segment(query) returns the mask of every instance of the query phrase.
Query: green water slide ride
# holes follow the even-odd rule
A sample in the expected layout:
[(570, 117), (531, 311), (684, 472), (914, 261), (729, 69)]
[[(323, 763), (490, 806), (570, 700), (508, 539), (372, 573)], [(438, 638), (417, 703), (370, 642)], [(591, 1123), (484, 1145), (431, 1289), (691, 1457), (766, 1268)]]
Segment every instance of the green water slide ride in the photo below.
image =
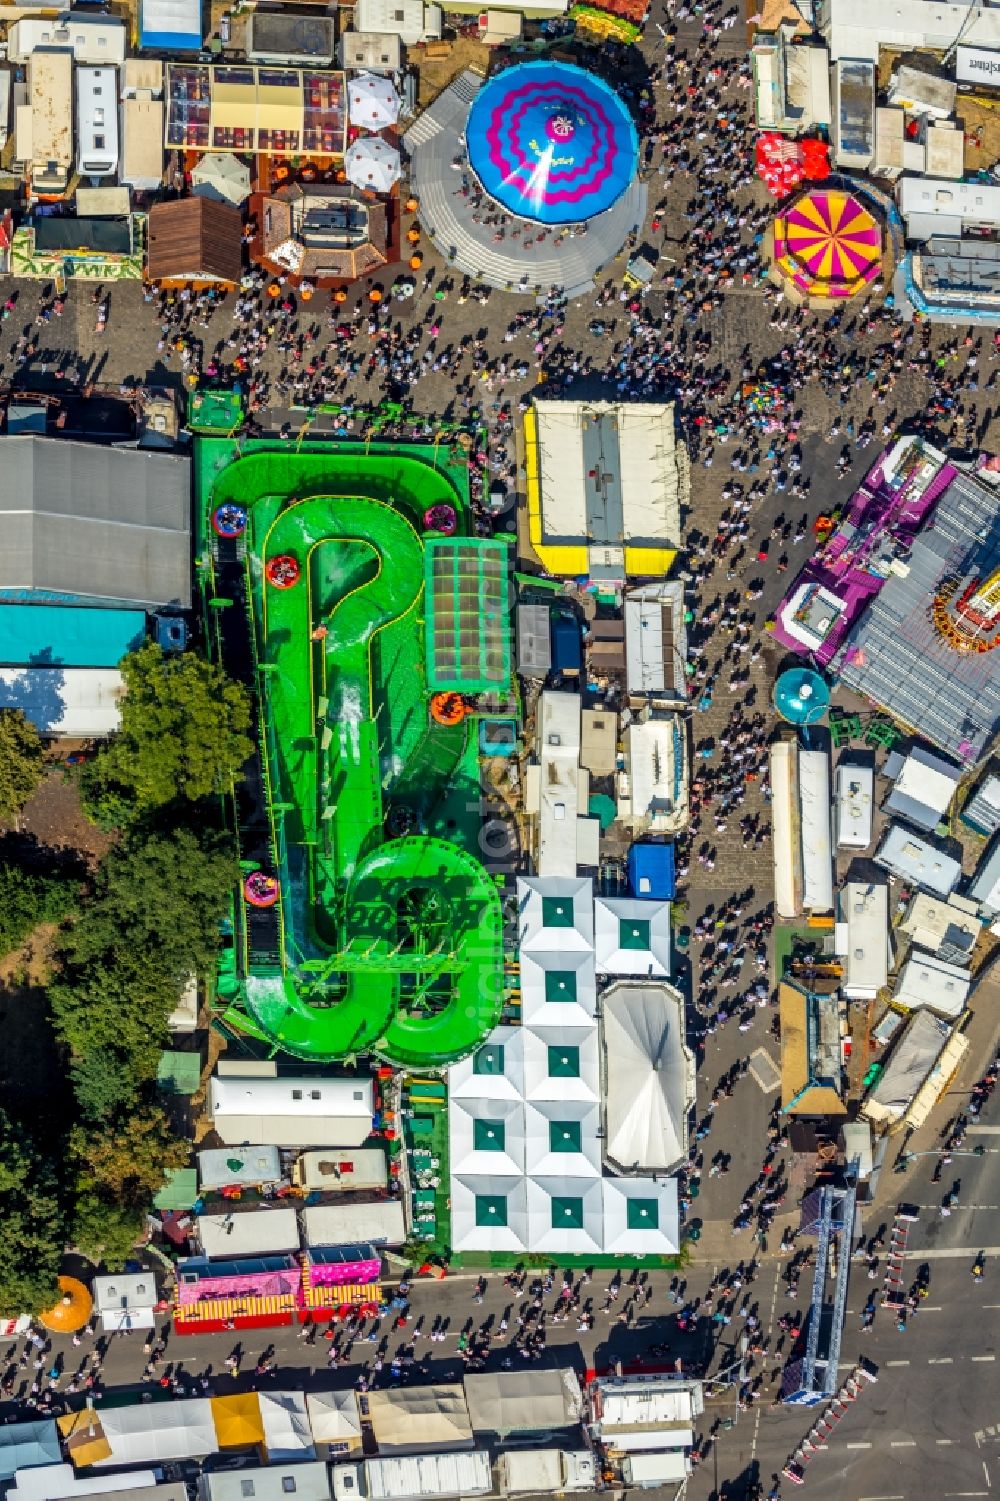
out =
[[(337, 475), (335, 456), (302, 455), (293, 468), (301, 497), (288, 503), (288, 484), (277, 487), (273, 461), (262, 474), (243, 458), (220, 475), (250, 511), (248, 564), (280, 847), (284, 949), (280, 973), (248, 973), (243, 992), (250, 1022), (288, 1053), (320, 1062), (367, 1050), (415, 1067), (439, 1066), (469, 1053), (500, 1018), (503, 986), (502, 916), (496, 886), (475, 856), (449, 839), (415, 832), (386, 837), (387, 810), (409, 797), (443, 791), (468, 748), (466, 727), (432, 725), (423, 670), (423, 543), (409, 516), (439, 496), (445, 480), (428, 466), (393, 459), (390, 495), (384, 474), (374, 482), (356, 458)], [(288, 552), (299, 562), (303, 577), (293, 588), (275, 589), (266, 582), (267, 561)], [(349, 486), (381, 490), (381, 495), (346, 493)]]

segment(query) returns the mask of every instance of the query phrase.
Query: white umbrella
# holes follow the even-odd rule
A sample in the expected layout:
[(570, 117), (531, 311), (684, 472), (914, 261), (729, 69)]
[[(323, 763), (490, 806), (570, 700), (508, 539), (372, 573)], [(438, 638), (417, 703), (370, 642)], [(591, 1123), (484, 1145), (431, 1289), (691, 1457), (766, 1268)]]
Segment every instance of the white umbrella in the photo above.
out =
[(361, 73), (351, 80), (348, 86), (349, 106), (349, 121), (353, 125), (374, 131), (396, 124), (400, 110), (400, 99), (392, 81), (386, 77), (370, 73)]
[(352, 144), (345, 153), (344, 164), (348, 180), (359, 188), (381, 193), (388, 193), (401, 176), (401, 161), (399, 151), (380, 137), (361, 137)]
[(192, 171), (191, 179), (194, 193), (238, 206), (249, 196), (251, 183), (250, 168), (231, 153), (206, 153)]

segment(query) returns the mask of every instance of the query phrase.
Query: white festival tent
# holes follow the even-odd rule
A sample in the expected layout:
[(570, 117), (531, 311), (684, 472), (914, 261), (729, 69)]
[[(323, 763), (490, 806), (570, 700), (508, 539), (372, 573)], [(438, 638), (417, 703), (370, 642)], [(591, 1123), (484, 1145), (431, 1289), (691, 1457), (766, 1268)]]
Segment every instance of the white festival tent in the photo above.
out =
[(205, 154), (192, 170), (191, 178), (193, 194), (238, 206), (249, 196), (251, 188), (251, 169), (231, 153), (210, 152)]
[(0, 1428), (0, 1480), (9, 1480), (20, 1470), (57, 1464), (60, 1458), (59, 1434), (53, 1419), (47, 1418), (11, 1424)]
[(201, 1457), (216, 1452), (218, 1445), (211, 1401), (205, 1398), (177, 1400), (173, 1402), (100, 1409), (100, 1425), (112, 1451), (109, 1457), (96, 1462), (95, 1467), (141, 1465)]
[(305, 1396), (301, 1392), (281, 1391), (259, 1391), (258, 1397), (268, 1464), (298, 1460), (314, 1460), (316, 1455)]
[(576, 1372), (570, 1367), (549, 1370), (533, 1369), (466, 1374), (464, 1385), (473, 1432), (502, 1434), (549, 1432), (578, 1425), (583, 1417), (583, 1398)]
[(586, 1255), (602, 1252), (604, 1225), (603, 1185), (600, 1178), (588, 1179), (547, 1177), (529, 1179), (527, 1184), (530, 1245), (539, 1253)]
[(449, 1112), (449, 1123), (451, 1135), (451, 1171), (465, 1175), (494, 1177), (498, 1179), (523, 1176), (525, 1169), (524, 1132), (524, 1112), (520, 1101), (486, 1098), (452, 1099)]
[(568, 957), (571, 953), (592, 958), (594, 946), (594, 913), (593, 882), (588, 878), (556, 878), (519, 879), (517, 888), (518, 900), (519, 949), (522, 955), (539, 951), (549, 953), (556, 949)]
[(539, 1101), (527, 1103), (524, 1110), (525, 1133), (525, 1171), (530, 1177), (557, 1179), (576, 1178), (599, 1179), (601, 1175), (601, 1117), (599, 1105), (588, 1101)]
[(523, 1177), (502, 1181), (491, 1176), (461, 1175), (453, 1173), (451, 1179), (452, 1217), (452, 1236), (455, 1250), (460, 1251), (466, 1243), (476, 1249), (520, 1254), (528, 1249), (528, 1184)]
[(638, 1179), (607, 1177), (603, 1181), (605, 1226), (604, 1233), (604, 1249), (607, 1254), (633, 1257), (640, 1255), (676, 1255), (680, 1249), (681, 1239), (677, 1182), (676, 1178)]
[(398, 150), (380, 137), (359, 137), (347, 150), (344, 159), (345, 171), (349, 182), (362, 189), (384, 194), (388, 193), (401, 176), (401, 158)]
[(670, 902), (659, 900), (597, 897), (594, 904), (596, 970), (600, 976), (667, 979), (671, 969), (671, 929)]
[(372, 1428), (380, 1456), (453, 1449), (471, 1449), (475, 1446), (464, 1389), (460, 1383), (443, 1383), (406, 1388), (370, 1391), (367, 1395)]
[(369, 73), (361, 73), (350, 80), (348, 85), (349, 113), (349, 124), (372, 131), (378, 131), (397, 122), (400, 111), (400, 98), (391, 80), (385, 76)]
[(362, 1439), (361, 1423), (356, 1396), (353, 1387), (306, 1394), (306, 1403), (312, 1434), (316, 1443), (346, 1443), (352, 1447), (360, 1447)]
[(592, 1025), (596, 1011), (596, 976), (593, 952), (566, 952), (556, 946), (549, 950), (522, 951), (520, 961), (521, 1019), (523, 1024), (532, 1025), (567, 1027)]
[(605, 1147), (606, 1155), (622, 1172), (668, 1170), (686, 1156), (688, 1140), (688, 1114), (694, 1102), (695, 1064), (684, 1042), (683, 1000), (671, 986), (617, 983), (605, 995), (603, 1005), (604, 1070), (607, 1125)]

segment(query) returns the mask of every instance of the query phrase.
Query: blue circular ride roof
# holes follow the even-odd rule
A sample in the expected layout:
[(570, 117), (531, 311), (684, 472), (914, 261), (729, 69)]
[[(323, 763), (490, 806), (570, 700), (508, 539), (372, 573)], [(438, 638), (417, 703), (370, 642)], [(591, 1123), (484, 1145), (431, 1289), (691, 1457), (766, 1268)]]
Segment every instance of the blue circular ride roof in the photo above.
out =
[(788, 669), (778, 677), (772, 694), (776, 710), (786, 721), (798, 725), (807, 725), (817, 722), (826, 714), (830, 703), (830, 689), (820, 674), (809, 668), (802, 667)]
[(571, 64), (539, 61), (516, 65), (486, 83), (472, 103), (465, 130), (469, 162), (485, 191), (511, 213), (546, 224), (579, 223), (605, 211), (625, 192), (635, 175), (638, 163), (638, 139), (631, 117), (619, 96), (600, 78)]

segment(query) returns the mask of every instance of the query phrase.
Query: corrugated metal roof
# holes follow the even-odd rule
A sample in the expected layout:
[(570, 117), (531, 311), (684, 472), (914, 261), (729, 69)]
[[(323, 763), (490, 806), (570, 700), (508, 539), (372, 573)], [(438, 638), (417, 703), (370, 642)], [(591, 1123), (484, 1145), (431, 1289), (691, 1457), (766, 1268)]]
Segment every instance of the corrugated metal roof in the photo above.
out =
[(988, 836), (992, 835), (1000, 826), (1000, 778), (990, 774), (982, 783), (973, 796), (966, 804), (961, 815), (963, 821)]
[(991, 916), (1000, 911), (1000, 840), (996, 840), (979, 864), (973, 881), (968, 890), (969, 897), (980, 903), (985, 912)]
[(661, 581), (628, 592), (624, 605), (628, 688), (631, 693), (668, 693), (681, 698), (686, 696), (685, 664), (687, 655), (687, 645), (683, 585), (680, 581)]
[(197, 196), (156, 204), (150, 210), (148, 221), (147, 267), (149, 278), (154, 281), (213, 280), (235, 285), (240, 280), (242, 265), (242, 224), (240, 210), (232, 205)]
[(0, 439), (0, 589), (30, 589), (158, 607), (191, 605), (191, 528), (190, 460), (186, 457), (134, 449), (122, 449), (30, 435)]
[(907, 576), (891, 575), (863, 617), (849, 635), (836, 661), (842, 683), (887, 709), (895, 718), (965, 762), (977, 759), (1000, 721), (1000, 653), (960, 653), (950, 648), (931, 623), (930, 603), (944, 578), (973, 572), (986, 577), (1000, 564), (1000, 508), (994, 495), (969, 475), (958, 474), (943, 494), (931, 519), (913, 543)]

